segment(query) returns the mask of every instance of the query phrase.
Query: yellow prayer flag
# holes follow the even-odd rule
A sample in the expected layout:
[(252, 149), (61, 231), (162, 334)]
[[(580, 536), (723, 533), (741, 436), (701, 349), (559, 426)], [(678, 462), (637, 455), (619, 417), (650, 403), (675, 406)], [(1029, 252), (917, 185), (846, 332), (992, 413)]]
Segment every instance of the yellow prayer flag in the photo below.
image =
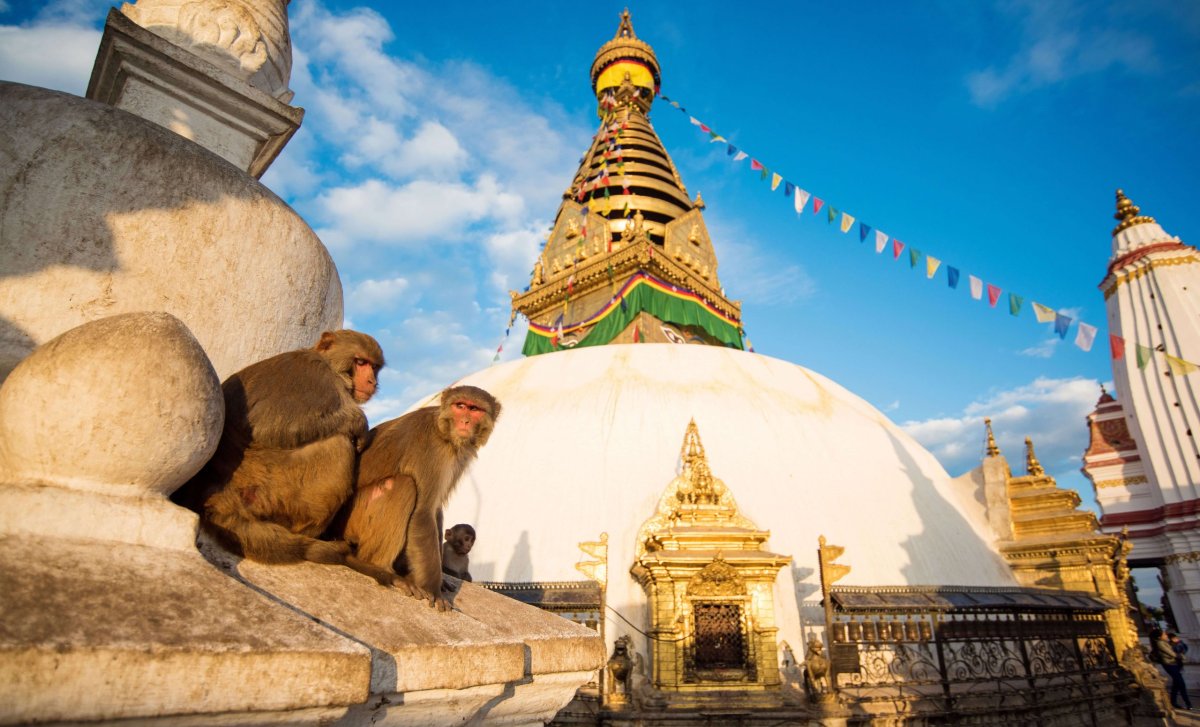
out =
[(781, 174), (773, 173), (772, 178), (771, 187), (771, 191), (775, 191), (778, 187), (782, 180)]
[(1032, 306), (1034, 310), (1037, 322), (1042, 323), (1054, 322), (1057, 316), (1056, 311), (1041, 304), (1036, 302), (1032, 302)]
[(1164, 354), (1167, 360), (1172, 374), (1177, 375), (1186, 375), (1198, 370), (1200, 370), (1200, 366), (1180, 358), (1168, 354)]
[(841, 231), (844, 233), (848, 232), (855, 222), (855, 217), (843, 212), (840, 227)]
[(926, 255), (927, 267), (927, 279), (932, 279), (939, 267), (941, 263), (939, 259)]

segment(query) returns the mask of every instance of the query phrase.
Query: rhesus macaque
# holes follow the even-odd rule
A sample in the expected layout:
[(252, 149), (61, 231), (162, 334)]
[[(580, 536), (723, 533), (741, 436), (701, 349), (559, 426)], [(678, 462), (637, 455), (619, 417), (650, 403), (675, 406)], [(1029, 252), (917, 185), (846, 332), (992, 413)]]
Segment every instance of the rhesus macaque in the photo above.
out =
[(487, 392), (474, 386), (455, 386), (442, 392), (439, 406), (426, 407), (379, 425), (370, 432), (368, 445), (361, 455), (355, 496), (349, 508), (344, 537), (354, 548), (358, 559), (403, 576), (399, 586), (416, 598), (428, 599), (440, 611), (451, 607), (442, 595), (442, 550), (440, 546), (440, 513), (468, 464), (488, 439), (500, 414), (501, 404)]
[(445, 531), (445, 541), (442, 547), (442, 572), (465, 581), (472, 581), (469, 571), (469, 560), (468, 555), (476, 541), (476, 532), (472, 525), (466, 524), (458, 524)]
[(345, 542), (329, 542), (316, 539), (353, 492), (356, 460), (368, 424), (360, 406), (376, 392), (378, 370), (385, 365), (381, 348), (371, 336), (351, 330), (324, 332), (314, 348), (283, 353), (253, 364), (229, 377), (222, 385), (226, 411), (223, 431), (215, 454), (199, 473), (176, 493), (173, 500), (201, 513), (203, 525), (227, 547), (251, 560), (267, 563), (311, 562), (347, 565), (388, 585), (397, 580), (393, 573), (356, 560)]

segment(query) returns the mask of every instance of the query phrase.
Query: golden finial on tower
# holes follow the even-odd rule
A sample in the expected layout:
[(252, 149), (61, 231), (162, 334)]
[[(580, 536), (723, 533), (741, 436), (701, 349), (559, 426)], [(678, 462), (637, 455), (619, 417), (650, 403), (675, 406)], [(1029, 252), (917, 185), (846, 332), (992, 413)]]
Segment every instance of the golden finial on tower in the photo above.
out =
[(1045, 471), (1036, 457), (1033, 444), (1031, 438), (1025, 437), (1026, 455), (1026, 471), (1027, 475), (1044, 475)]
[(1120, 222), (1114, 229), (1112, 234), (1116, 234), (1123, 230), (1135, 225), (1145, 223), (1152, 223), (1156, 221), (1151, 217), (1141, 215), (1141, 209), (1125, 195), (1122, 189), (1116, 189), (1116, 206), (1117, 210), (1113, 217)]
[(699, 191), (697, 191), (695, 200), (692, 206), (697, 209), (704, 210), (706, 206)]
[(631, 16), (628, 8), (625, 8), (621, 14), (621, 20), (616, 34), (614, 38), (636, 38), (631, 21)]
[(999, 456), (1001, 453), (995, 440), (991, 425), (991, 419), (986, 417), (984, 421), (986, 433), (986, 455), (990, 457), (995, 456)]

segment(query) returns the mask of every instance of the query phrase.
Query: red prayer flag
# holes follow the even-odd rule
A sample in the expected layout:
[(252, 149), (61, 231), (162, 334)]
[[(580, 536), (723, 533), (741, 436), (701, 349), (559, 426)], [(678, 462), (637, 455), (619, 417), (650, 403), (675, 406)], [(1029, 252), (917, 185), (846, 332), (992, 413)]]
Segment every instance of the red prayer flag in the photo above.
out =
[(813, 213), (816, 214), (818, 213), (824, 204), (824, 202), (822, 199), (813, 197)]
[(711, 133), (711, 129), (705, 125), (703, 124), (699, 124), (699, 127), (703, 133)]
[(987, 291), (989, 303), (991, 307), (995, 307), (1001, 292), (1000, 288), (992, 284), (987, 284)]
[(1115, 360), (1123, 359), (1125, 352), (1125, 343), (1122, 337), (1109, 333), (1111, 358)]
[(761, 170), (765, 167), (758, 161), (752, 158), (751, 161), (751, 170)]
[(905, 246), (905, 244), (898, 240), (893, 239), (893, 255), (894, 259), (898, 259)]

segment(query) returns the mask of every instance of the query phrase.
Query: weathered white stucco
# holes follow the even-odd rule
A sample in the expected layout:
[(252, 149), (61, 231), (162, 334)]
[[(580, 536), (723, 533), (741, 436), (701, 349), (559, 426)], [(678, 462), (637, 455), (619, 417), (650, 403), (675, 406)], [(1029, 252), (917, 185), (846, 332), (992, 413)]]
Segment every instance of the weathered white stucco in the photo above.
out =
[(64, 94), (8, 83), (0, 83), (0, 378), (37, 345), (83, 322), (118, 313), (148, 310), (167, 311), (182, 320), (201, 343), (222, 379), (248, 364), (279, 352), (312, 345), (321, 331), (342, 326), (342, 292), (335, 266), (319, 239), (299, 216), (264, 186), (210, 152), (154, 124), (117, 109)]

